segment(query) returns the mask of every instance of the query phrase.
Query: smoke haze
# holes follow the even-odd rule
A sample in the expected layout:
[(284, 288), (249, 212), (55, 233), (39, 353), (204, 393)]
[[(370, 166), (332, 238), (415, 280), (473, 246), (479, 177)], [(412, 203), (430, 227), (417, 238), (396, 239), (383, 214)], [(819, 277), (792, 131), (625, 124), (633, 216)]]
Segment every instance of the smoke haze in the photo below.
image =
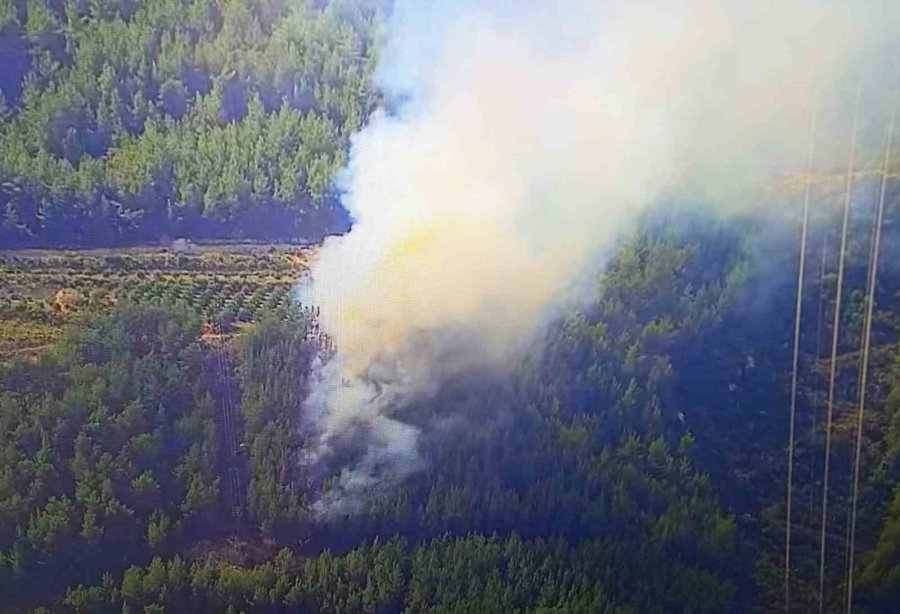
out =
[[(441, 379), (477, 365), (495, 366), (510, 362), (564, 305), (579, 301), (617, 241), (650, 208), (674, 194), (728, 210), (748, 206), (773, 175), (803, 168), (813, 94), (827, 92), (843, 102), (855, 88), (857, 67), (895, 33), (887, 28), (900, 25), (900, 9), (895, 2), (774, 2), (565, 0), (545, 3), (397, 2), (379, 74), (386, 92), (404, 101), (394, 114), (378, 113), (354, 140), (342, 186), (354, 223), (347, 235), (326, 240), (301, 297), (321, 308), (320, 324), (335, 340), (337, 356), (319, 367), (305, 410), (318, 425), (319, 438), (309, 462), (333, 454), (349, 436), (365, 440), (360, 452), (341, 469), (339, 484), (316, 505), (319, 513), (351, 513), (363, 505), (370, 489), (389, 487), (420, 467), (416, 428), (393, 418), (393, 409), (432, 393)], [(819, 164), (843, 164), (845, 152), (835, 141), (820, 148)], [(888, 88), (889, 78), (869, 79), (872, 87)]]

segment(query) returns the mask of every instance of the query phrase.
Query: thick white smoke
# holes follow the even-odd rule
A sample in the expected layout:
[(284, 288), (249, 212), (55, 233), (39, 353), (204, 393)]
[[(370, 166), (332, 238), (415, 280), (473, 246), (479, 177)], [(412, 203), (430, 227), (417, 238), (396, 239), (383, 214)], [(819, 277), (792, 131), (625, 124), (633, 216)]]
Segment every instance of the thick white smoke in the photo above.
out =
[(328, 239), (319, 254), (303, 299), (321, 307), (321, 324), (336, 342), (337, 357), (320, 369), (306, 411), (318, 418), (322, 437), (314, 456), (328, 454), (348, 433), (364, 433), (367, 449), (345, 468), (338, 487), (319, 503), (320, 511), (352, 511), (372, 486), (399, 480), (419, 467), (415, 429), (391, 417), (392, 409), (429, 392), (439, 379), (476, 364), (497, 365), (516, 355), (538, 328), (564, 304), (574, 300), (616, 241), (646, 209), (668, 193), (701, 195), (718, 203), (736, 202), (766, 175), (802, 167), (812, 95), (824, 83), (840, 83), (847, 63), (861, 60), (863, 49), (887, 35), (885, 24), (900, 25), (900, 12), (893, 2), (665, 0), (573, 0), (511, 3), (401, 2), (395, 8), (381, 74), (388, 92), (404, 94), (406, 101), (396, 114), (379, 113), (354, 140), (344, 186), (354, 225), (346, 236)]

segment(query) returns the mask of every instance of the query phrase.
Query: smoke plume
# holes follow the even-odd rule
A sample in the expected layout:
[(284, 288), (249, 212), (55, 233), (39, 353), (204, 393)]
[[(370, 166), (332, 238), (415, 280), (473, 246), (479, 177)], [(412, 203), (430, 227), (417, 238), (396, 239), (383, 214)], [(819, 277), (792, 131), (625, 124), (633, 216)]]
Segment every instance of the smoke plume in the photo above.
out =
[[(615, 243), (647, 209), (675, 195), (726, 207), (747, 206), (772, 175), (803, 168), (812, 100), (826, 90), (843, 100), (855, 81), (855, 68), (889, 39), (888, 25), (900, 25), (897, 2), (664, 0), (521, 2), (396, 2), (379, 74), (388, 97), (402, 101), (394, 112), (379, 112), (353, 141), (349, 165), (342, 180), (344, 203), (354, 219), (350, 233), (325, 241), (301, 299), (321, 307), (320, 325), (333, 337), (338, 353), (319, 369), (305, 410), (318, 424), (319, 441), (310, 459), (336, 456), (349, 439), (356, 443), (335, 487), (316, 506), (321, 513), (351, 512), (363, 505), (370, 489), (389, 487), (420, 467), (416, 429), (393, 416), (397, 408), (433, 393), (438, 382), (460, 370), (509, 362), (562, 306), (579, 300)], [(822, 145), (819, 162), (844, 153)]]

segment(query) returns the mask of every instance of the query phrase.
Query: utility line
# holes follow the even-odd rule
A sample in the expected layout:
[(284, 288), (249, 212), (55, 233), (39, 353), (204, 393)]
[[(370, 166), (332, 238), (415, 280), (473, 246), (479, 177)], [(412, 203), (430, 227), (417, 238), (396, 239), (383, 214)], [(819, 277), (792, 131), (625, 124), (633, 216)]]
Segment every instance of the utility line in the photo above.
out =
[[(866, 306), (868, 302), (869, 274), (871, 275), (874, 252), (875, 235), (877, 226), (875, 222), (878, 201), (877, 190), (873, 203), (873, 222), (869, 239), (869, 253), (866, 268), (867, 275), (866, 286), (863, 303), (863, 315), (860, 326), (858, 357), (857, 380), (856, 392), (857, 396), (857, 409), (859, 405), (859, 395), (864, 386), (864, 367), (865, 355), (863, 350), (866, 331)], [(852, 548), (851, 539), (851, 515), (848, 510), (846, 520), (844, 545), (844, 572), (846, 581), (849, 567), (852, 563), (850, 552)], [(853, 486), (851, 478), (848, 488), (847, 502), (851, 500), (853, 493)], [(846, 582), (844, 586), (845, 593), (843, 598), (848, 599)], [(851, 412), (856, 408), (851, 407)], [(845, 602), (842, 607), (847, 607)]]
[[(827, 259), (828, 237), (828, 230), (827, 225), (823, 224), (822, 235), (822, 246), (818, 290), (818, 305), (815, 360), (817, 365), (821, 363), (822, 351), (823, 324), (825, 311), (825, 278)], [(810, 478), (809, 519), (813, 519), (815, 492), (814, 488), (816, 469), (814, 456), (811, 455), (809, 464)], [(817, 423), (815, 411), (813, 411), (810, 429), (810, 441), (814, 440), (817, 429)]]
[(831, 439), (838, 344), (840, 328), (841, 303), (846, 251), (847, 233), (853, 184), (856, 147), (862, 86), (862, 75), (860, 75), (856, 91), (854, 106), (851, 139), (845, 195), (839, 256), (836, 294), (833, 325), (830, 372), (828, 387), (825, 434), (825, 455), (824, 462), (820, 549), (819, 590), (819, 613), (824, 614), (826, 543), (827, 522)]
[(812, 175), (815, 147), (815, 139), (818, 111), (818, 104), (814, 103), (810, 118), (807, 160), (807, 173), (801, 229), (801, 238), (798, 273), (793, 351), (793, 362), (790, 411), (787, 480), (787, 497), (785, 525), (784, 595), (786, 612), (790, 611), (790, 598), (792, 503), (794, 456), (794, 446), (797, 398), (800, 333), (806, 252), (809, 221), (809, 213), (812, 184)]
[(865, 330), (863, 345), (862, 370), (857, 421), (853, 475), (853, 489), (851, 499), (851, 512), (849, 558), (847, 573), (847, 612), (850, 614), (852, 610), (856, 522), (857, 516), (863, 430), (872, 324), (876, 291), (882, 227), (891, 154), (895, 126), (898, 97), (900, 90), (900, 72), (894, 86), (888, 130), (883, 158), (883, 164), (878, 203), (874, 225), (874, 237), (871, 247), (869, 273), (866, 300)]

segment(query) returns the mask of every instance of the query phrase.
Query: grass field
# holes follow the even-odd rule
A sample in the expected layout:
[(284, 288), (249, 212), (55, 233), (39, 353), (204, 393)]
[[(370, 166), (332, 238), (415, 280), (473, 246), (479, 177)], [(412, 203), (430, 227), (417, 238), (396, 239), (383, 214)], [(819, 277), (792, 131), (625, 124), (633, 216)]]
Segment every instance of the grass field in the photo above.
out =
[(143, 303), (181, 302), (194, 309), (205, 318), (212, 332), (227, 330), (237, 324), (258, 319), (265, 313), (287, 312), (291, 304), (291, 291), (300, 274), (308, 265), (315, 248), (284, 245), (219, 244), (208, 246), (191, 245), (178, 250), (158, 247), (77, 251), (27, 250), (0, 252), (0, 362), (23, 356), (34, 355), (51, 345), (69, 323), (86, 314), (108, 308), (120, 301)]

